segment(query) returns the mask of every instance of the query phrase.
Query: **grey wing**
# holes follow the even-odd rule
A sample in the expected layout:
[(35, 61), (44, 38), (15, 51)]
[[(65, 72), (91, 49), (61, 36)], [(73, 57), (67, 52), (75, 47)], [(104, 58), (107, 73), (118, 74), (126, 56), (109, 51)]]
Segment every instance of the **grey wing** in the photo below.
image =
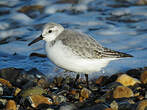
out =
[(101, 58), (101, 53), (103, 50), (102, 46), (99, 44), (98, 43), (98, 42), (91, 37), (85, 34), (78, 32), (77, 32), (70, 30), (64, 30), (58, 37), (59, 40), (62, 40), (63, 44), (71, 48), (74, 53), (84, 58)]
[(64, 30), (58, 38), (60, 40), (62, 40), (63, 44), (71, 48), (74, 54), (76, 54), (84, 58), (96, 59), (107, 58), (115, 58), (128, 57), (132, 57), (131, 55), (116, 51), (103, 47), (95, 40), (92, 37), (82, 33), (73, 31), (71, 30)]

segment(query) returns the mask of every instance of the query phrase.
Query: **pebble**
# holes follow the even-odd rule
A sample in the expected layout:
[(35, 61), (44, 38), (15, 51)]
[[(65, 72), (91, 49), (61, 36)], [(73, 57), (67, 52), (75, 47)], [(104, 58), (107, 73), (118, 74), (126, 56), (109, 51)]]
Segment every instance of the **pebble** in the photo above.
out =
[(4, 95), (3, 94), (3, 87), (0, 86), (0, 96)]
[(147, 70), (143, 71), (141, 74), (141, 78), (140, 76), (141, 81), (145, 84), (147, 84)]
[(118, 103), (115, 101), (113, 101), (110, 105), (110, 106), (112, 109), (113, 110), (118, 110)]
[(144, 100), (140, 101), (137, 107), (137, 110), (147, 110), (147, 100)]
[(17, 96), (18, 94), (19, 92), (20, 94), (21, 90), (20, 88), (16, 88), (15, 91), (14, 96)]
[(59, 110), (77, 110), (76, 106), (73, 104), (65, 104), (61, 106), (60, 106)]
[(89, 89), (85, 88), (83, 88), (80, 93), (82, 97), (86, 98), (90, 98), (89, 97), (91, 93), (91, 91)]
[(67, 98), (65, 96), (61, 95), (51, 94), (51, 96), (55, 105), (56, 103), (58, 105), (59, 104), (67, 101)]
[(135, 78), (132, 77), (126, 74), (122, 74), (124, 75), (119, 76), (116, 81), (117, 82), (118, 82), (125, 86), (133, 86), (138, 83), (142, 83), (140, 81)]
[(8, 100), (7, 104), (6, 105), (6, 110), (17, 110), (16, 107), (17, 109), (16, 104), (14, 100)]
[(40, 78), (37, 82), (37, 86), (44, 88), (50, 87), (49, 86), (49, 82), (44, 78)]
[(41, 95), (34, 95), (27, 97), (27, 98), (30, 103), (32, 107), (36, 108), (39, 106), (37, 105), (44, 104), (49, 104), (47, 105), (53, 104), (52, 100), (49, 98), (45, 97)]
[(129, 88), (124, 86), (118, 86), (114, 89), (113, 93), (113, 97), (116, 98), (121, 98), (126, 97), (127, 98), (135, 96), (134, 95), (133, 91)]
[(13, 87), (11, 83), (9, 81), (2, 78), (0, 78), (0, 83), (3, 85), (8, 86), (6, 87), (12, 88)]
[(7, 100), (5, 99), (0, 99), (1, 106), (5, 106), (7, 102)]
[(33, 87), (26, 90), (22, 91), (21, 96), (24, 97), (25, 97), (33, 95), (42, 95), (43, 93), (47, 93), (46, 90), (42, 89), (42, 88), (35, 86), (37, 87)]

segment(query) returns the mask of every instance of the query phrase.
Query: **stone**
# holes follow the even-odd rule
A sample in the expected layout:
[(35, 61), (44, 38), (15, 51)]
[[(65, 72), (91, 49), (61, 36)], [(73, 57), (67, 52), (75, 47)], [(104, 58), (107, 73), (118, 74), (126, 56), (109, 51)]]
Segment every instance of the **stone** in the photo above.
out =
[(127, 71), (126, 74), (134, 78), (140, 79), (138, 78), (140, 78), (141, 70), (139, 69), (131, 69)]
[(14, 96), (17, 96), (18, 94), (19, 92), (20, 94), (21, 90), (20, 88), (16, 88), (15, 91)]
[(85, 98), (89, 98), (89, 97), (91, 93), (91, 91), (89, 89), (85, 88), (83, 88), (80, 93), (81, 96)]
[(144, 100), (140, 101), (137, 107), (137, 110), (147, 110), (147, 100)]
[(137, 0), (137, 5), (147, 5), (147, 0)]
[(110, 106), (112, 109), (113, 110), (118, 110), (118, 103), (115, 101), (113, 101), (110, 105)]
[(133, 91), (129, 88), (124, 86), (118, 86), (114, 89), (113, 93), (113, 97), (116, 98), (121, 98), (126, 97), (127, 98), (135, 96), (134, 95)]
[(118, 82), (125, 86), (133, 86), (138, 83), (142, 83), (140, 81), (135, 78), (132, 77), (126, 74), (122, 74), (124, 75), (119, 76), (116, 81), (117, 82)]
[(17, 109), (16, 104), (14, 100), (8, 100), (7, 104), (6, 105), (6, 110), (17, 110), (16, 107)]
[(65, 102), (67, 101), (65, 100), (67, 100), (65, 96), (61, 95), (53, 95), (52, 97), (54, 101), (55, 104), (59, 104)]
[(42, 78), (37, 81), (37, 86), (44, 88), (50, 87), (49, 86), (49, 82), (44, 78)]
[(95, 83), (100, 85), (102, 82), (104, 78), (104, 76), (99, 76), (101, 77), (97, 78)]
[(59, 110), (77, 110), (77, 108), (74, 104), (66, 103), (68, 104), (64, 104), (60, 106)]
[[(96, 104), (91, 107), (85, 107), (82, 109), (79, 110), (107, 110), (107, 108), (109, 107), (105, 104)], [(112, 110), (110, 109), (108, 109), (108, 110)]]
[(35, 86), (37, 87), (33, 87), (26, 90), (22, 91), (21, 96), (24, 97), (25, 97), (33, 95), (42, 95), (43, 93), (47, 93), (46, 90), (42, 89), (42, 88)]
[(49, 104), (47, 105), (53, 104), (52, 100), (49, 98), (45, 97), (41, 95), (34, 95), (27, 97), (27, 98), (30, 103), (32, 107), (36, 108), (39, 106), (37, 105), (44, 104)]
[(0, 78), (0, 83), (3, 85), (8, 86), (6, 87), (12, 88), (13, 87), (11, 83), (9, 81), (2, 78)]
[(118, 106), (118, 110), (136, 110), (136, 104), (131, 104), (127, 101), (124, 101), (120, 102)]
[(4, 95), (3, 94), (3, 87), (0, 86), (0, 96)]
[(17, 11), (23, 13), (24, 13), (28, 16), (32, 18), (34, 18), (40, 15), (43, 11), (43, 9), (44, 7), (40, 5), (31, 5), (29, 6), (24, 6)]
[(7, 101), (6, 99), (0, 99), (0, 109), (4, 107), (6, 105)]
[(147, 70), (146, 70), (142, 72), (140, 77), (141, 81), (145, 84), (147, 84)]

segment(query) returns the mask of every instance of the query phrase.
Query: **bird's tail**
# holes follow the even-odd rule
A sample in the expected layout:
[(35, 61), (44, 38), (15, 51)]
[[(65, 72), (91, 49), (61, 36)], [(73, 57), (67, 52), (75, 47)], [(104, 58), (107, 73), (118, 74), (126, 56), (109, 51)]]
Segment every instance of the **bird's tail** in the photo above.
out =
[(129, 57), (134, 57), (132, 55), (121, 52), (116, 51), (106, 48), (105, 47), (103, 53), (104, 51), (103, 56), (103, 57), (116, 58)]

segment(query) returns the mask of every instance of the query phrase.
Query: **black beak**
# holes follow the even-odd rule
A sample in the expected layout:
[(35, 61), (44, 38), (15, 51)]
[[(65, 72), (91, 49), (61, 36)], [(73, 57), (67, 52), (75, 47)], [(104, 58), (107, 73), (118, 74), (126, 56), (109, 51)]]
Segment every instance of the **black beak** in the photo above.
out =
[(35, 39), (31, 42), (27, 45), (29, 46), (43, 39), (43, 38), (41, 34), (39, 37)]

